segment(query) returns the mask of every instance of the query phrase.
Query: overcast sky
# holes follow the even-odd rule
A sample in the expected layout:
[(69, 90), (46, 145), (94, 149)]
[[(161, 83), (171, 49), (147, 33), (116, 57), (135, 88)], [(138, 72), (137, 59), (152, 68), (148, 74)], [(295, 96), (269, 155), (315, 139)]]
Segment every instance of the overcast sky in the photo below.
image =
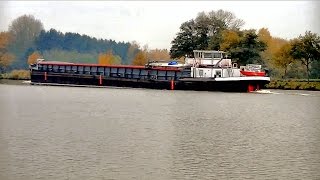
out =
[(12, 20), (24, 14), (31, 14), (42, 21), (46, 30), (52, 28), (64, 32), (76, 32), (98, 38), (111, 39), (118, 41), (136, 41), (142, 45), (148, 44), (149, 48), (165, 48), (170, 49), (172, 41), (179, 29), (181, 23), (196, 17), (197, 13), (204, 11), (208, 11), (221, 9), (233, 12), (239, 18), (245, 21), (244, 29), (252, 28), (259, 29), (263, 27), (267, 27), (272, 35), (288, 39), (296, 37), (308, 30), (320, 34), (319, 13), (320, 3), (315, 1), (209, 1), (156, 1), (152, 2), (148, 1), (97, 1), (93, 2), (89, 1), (70, 1), (66, 2), (44, 1), (10, 1), (6, 2), (0, 2), (0, 31), (6, 31)]

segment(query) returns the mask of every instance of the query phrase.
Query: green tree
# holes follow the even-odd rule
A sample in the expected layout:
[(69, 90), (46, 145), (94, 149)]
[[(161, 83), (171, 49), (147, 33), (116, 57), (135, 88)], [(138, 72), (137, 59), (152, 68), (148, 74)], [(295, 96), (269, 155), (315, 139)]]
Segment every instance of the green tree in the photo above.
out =
[(320, 61), (313, 61), (311, 64), (310, 76), (311, 78), (320, 79)]
[(310, 64), (314, 61), (319, 61), (320, 57), (320, 37), (315, 33), (310, 32), (312, 31), (306, 31), (304, 36), (300, 35), (298, 39), (293, 43), (291, 51), (291, 54), (293, 58), (301, 61), (303, 65), (305, 65), (307, 71), (307, 75), (308, 81), (309, 83), (310, 69)]
[(181, 24), (180, 29), (176, 36), (171, 43), (172, 45), (170, 52), (171, 58), (179, 58), (185, 55), (193, 55), (193, 50), (198, 49), (202, 50), (207, 49), (215, 50), (219, 49), (222, 38), (222, 32), (227, 29), (228, 30), (239, 30), (245, 22), (241, 19), (237, 19), (233, 13), (227, 11), (221, 10), (216, 11), (204, 12), (200, 12), (195, 19), (192, 19)]
[(173, 58), (178, 58), (183, 56), (187, 54), (188, 55), (192, 55), (194, 50), (196, 49), (196, 39), (195, 28), (195, 24), (194, 20), (189, 20), (191, 21), (184, 22), (180, 27), (180, 32), (178, 33), (176, 38), (171, 42), (172, 46), (170, 50), (170, 56)]
[(210, 20), (206, 13), (204, 12), (200, 12), (202, 13), (199, 13), (195, 20), (195, 35), (196, 33), (195, 39), (196, 49), (206, 49), (208, 48), (209, 38), (209, 33), (210, 29), (209, 28)]

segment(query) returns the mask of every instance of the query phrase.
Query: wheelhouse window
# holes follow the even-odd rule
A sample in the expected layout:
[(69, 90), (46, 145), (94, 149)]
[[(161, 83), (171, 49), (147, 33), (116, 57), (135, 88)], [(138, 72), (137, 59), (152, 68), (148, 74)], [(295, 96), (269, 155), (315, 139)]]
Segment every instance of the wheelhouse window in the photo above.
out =
[(211, 59), (212, 58), (212, 54), (210, 53), (204, 53), (204, 58), (210, 58)]
[(214, 53), (214, 58), (221, 58), (221, 53)]

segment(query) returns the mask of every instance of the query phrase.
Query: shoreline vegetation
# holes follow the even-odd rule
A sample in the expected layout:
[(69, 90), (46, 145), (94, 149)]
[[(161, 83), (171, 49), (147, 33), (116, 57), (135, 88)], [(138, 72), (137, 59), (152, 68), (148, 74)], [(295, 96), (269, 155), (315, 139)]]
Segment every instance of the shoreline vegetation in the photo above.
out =
[(8, 73), (0, 74), (0, 79), (18, 80), (29, 80), (31, 79), (30, 75), (30, 71), (28, 70), (12, 70), (12, 71)]
[[(307, 79), (271, 79), (270, 83), (266, 85), (265, 89), (274, 89), (293, 90), (307, 90), (320, 91), (320, 79), (309, 79), (309, 83)], [(0, 79), (17, 80), (30, 80), (30, 71), (26, 70), (14, 70), (9, 73), (0, 74)]]
[(270, 83), (266, 85), (265, 89), (274, 89), (293, 90), (309, 90), (320, 91), (320, 79), (309, 79), (309, 83), (307, 79), (271, 79)]

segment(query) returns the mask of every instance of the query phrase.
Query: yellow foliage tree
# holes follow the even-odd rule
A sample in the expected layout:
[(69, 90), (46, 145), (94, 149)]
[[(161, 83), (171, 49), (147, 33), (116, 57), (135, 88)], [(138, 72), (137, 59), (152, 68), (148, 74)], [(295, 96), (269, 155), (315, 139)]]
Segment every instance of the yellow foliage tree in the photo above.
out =
[(274, 55), (272, 61), (275, 66), (284, 70), (283, 78), (284, 77), (285, 77), (287, 73), (288, 65), (289, 67), (290, 63), (294, 62), (294, 60), (290, 53), (291, 53), (292, 45), (292, 43), (287, 43), (281, 47)]
[(41, 54), (38, 52), (37, 51), (33, 52), (30, 56), (29, 54), (28, 60), (28, 64), (35, 64), (37, 60), (37, 59), (42, 58)]
[(7, 67), (11, 64), (14, 58), (14, 56), (12, 54), (8, 53), (7, 46), (10, 42), (11, 41), (11, 37), (10, 33), (6, 32), (0, 32), (0, 72), (1, 72)]
[(2, 49), (6, 48), (9, 43), (11, 39), (10, 33), (8, 32), (0, 32), (0, 49)]
[(147, 62), (147, 55), (146, 51), (142, 51), (138, 52), (133, 61), (133, 65), (145, 65)]
[(99, 64), (104, 65), (111, 65), (113, 54), (111, 50), (110, 50), (108, 51), (106, 52), (108, 53), (103, 53), (99, 54), (98, 61)]
[(266, 43), (267, 45), (271, 40), (272, 38), (270, 33), (268, 29), (269, 28), (262, 28), (258, 30), (258, 34), (259, 40), (260, 40)]
[(234, 45), (239, 43), (241, 39), (240, 38), (240, 37), (237, 32), (230, 30), (226, 30), (222, 32), (222, 38), (223, 40), (220, 46), (220, 49), (223, 51), (227, 51)]
[(153, 61), (166, 60), (170, 60), (170, 56), (168, 51), (166, 50), (168, 49), (154, 49), (149, 51), (148, 51), (147, 55), (148, 59)]
[(103, 53), (99, 54), (98, 61), (99, 64), (104, 65), (112, 65), (121, 64), (121, 57), (117, 55), (113, 55), (112, 51), (110, 50), (108, 51), (106, 52), (108, 53)]
[(11, 54), (7, 53), (3, 53), (5, 54), (1, 54), (0, 57), (0, 71), (4, 69), (10, 65), (15, 57)]
[(267, 44), (267, 48), (262, 54), (263, 59), (264, 59), (269, 62), (273, 57), (278, 50), (289, 41), (279, 38), (275, 37), (272, 37), (268, 29), (266, 28), (262, 28), (258, 31), (258, 35), (259, 39)]
[[(258, 36), (260, 41), (262, 41), (266, 43), (267, 47), (265, 51), (261, 52), (261, 56), (266, 66), (272, 69), (276, 69), (276, 67), (280, 67), (274, 63), (275, 59), (279, 59), (279, 57), (275, 57), (276, 53), (279, 51), (282, 46), (288, 43), (288, 41), (284, 39), (275, 37), (272, 37), (272, 36), (269, 31), (268, 28), (261, 28), (258, 32)], [(278, 54), (277, 56), (279, 56)]]

